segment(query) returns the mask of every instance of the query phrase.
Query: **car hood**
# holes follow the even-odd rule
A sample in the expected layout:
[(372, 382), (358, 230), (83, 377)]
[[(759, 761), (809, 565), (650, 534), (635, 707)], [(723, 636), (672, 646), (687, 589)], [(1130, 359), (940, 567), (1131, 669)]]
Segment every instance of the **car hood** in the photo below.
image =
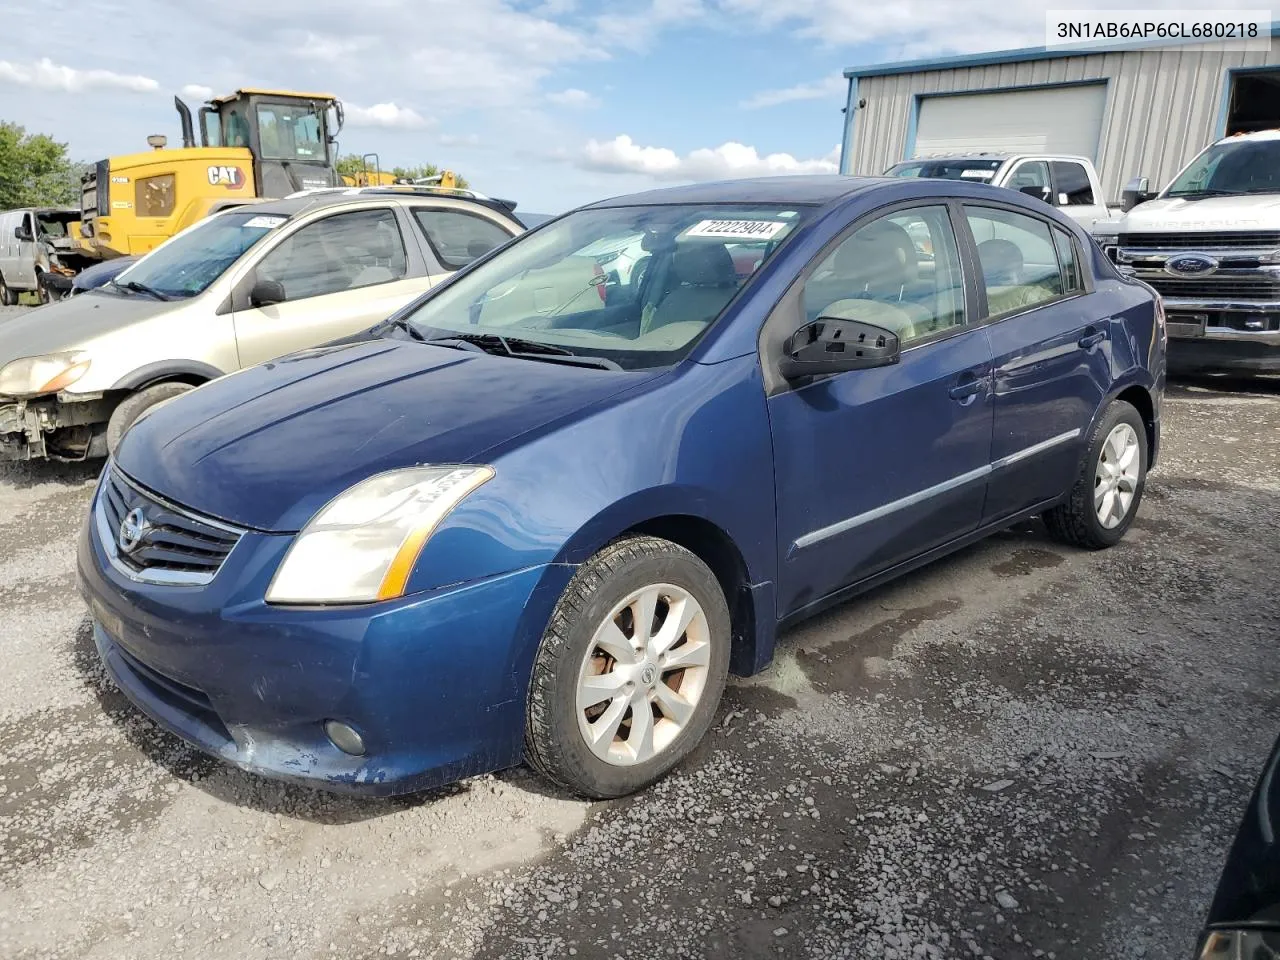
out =
[(360, 480), (379, 472), (424, 463), (463, 463), (549, 422), (585, 408), (656, 375), (655, 371), (617, 372), (492, 356), (398, 340), (376, 340), (306, 351), (221, 378), (154, 410), (129, 431), (116, 453), (120, 468), (140, 483), (172, 501), (209, 516), (254, 529), (284, 532), (300, 530), (322, 505)]
[(1120, 225), (1120, 232), (1212, 231), (1216, 232), (1272, 230), (1280, 229), (1280, 194), (1256, 194), (1243, 196), (1208, 197), (1201, 199), (1166, 198), (1149, 201), (1134, 208), (1125, 216)]
[(163, 302), (140, 296), (121, 296), (91, 291), (84, 294), (24, 312), (0, 323), (0, 367), (14, 359), (42, 355), (75, 348), (95, 337), (180, 307), (181, 301)]

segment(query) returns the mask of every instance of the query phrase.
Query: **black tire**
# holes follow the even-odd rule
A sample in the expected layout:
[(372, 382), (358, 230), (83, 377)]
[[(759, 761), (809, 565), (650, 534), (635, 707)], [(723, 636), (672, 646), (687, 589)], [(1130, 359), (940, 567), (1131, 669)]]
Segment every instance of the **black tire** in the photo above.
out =
[(2, 276), (0, 276), (0, 306), (13, 306), (18, 304), (18, 294), (7, 286)]
[[(712, 724), (727, 678), (731, 640), (730, 616), (721, 586), (709, 568), (691, 552), (671, 542), (650, 536), (629, 536), (613, 542), (580, 567), (562, 594), (541, 640), (534, 665), (529, 692), (524, 743), (526, 761), (547, 778), (576, 793), (594, 799), (610, 799), (633, 793), (658, 780), (693, 750)], [(687, 592), (699, 603), (706, 618), (710, 643), (710, 655), (705, 684), (688, 722), (668, 745), (649, 760), (631, 765), (614, 765), (594, 755), (579, 728), (577, 710), (578, 674), (589, 652), (595, 631), (617, 606), (642, 587), (667, 583)]]
[(143, 412), (159, 403), (169, 400), (194, 388), (189, 384), (174, 382), (156, 384), (138, 391), (126, 397), (114, 410), (108, 422), (107, 431), (107, 447), (110, 455), (114, 455), (121, 440), (127, 431)]
[[(1067, 499), (1061, 504), (1046, 512), (1043, 518), (1049, 533), (1056, 540), (1074, 546), (1094, 550), (1112, 547), (1122, 539), (1136, 517), (1144, 492), (1149, 453), (1146, 426), (1139, 412), (1127, 401), (1115, 400), (1108, 407), (1090, 435), (1077, 479)], [(1108, 528), (1098, 518), (1095, 502), (1096, 475), (1104, 444), (1114, 429), (1122, 423), (1130, 426), (1136, 434), (1140, 459), (1138, 476), (1133, 495), (1126, 514), (1116, 526)]]

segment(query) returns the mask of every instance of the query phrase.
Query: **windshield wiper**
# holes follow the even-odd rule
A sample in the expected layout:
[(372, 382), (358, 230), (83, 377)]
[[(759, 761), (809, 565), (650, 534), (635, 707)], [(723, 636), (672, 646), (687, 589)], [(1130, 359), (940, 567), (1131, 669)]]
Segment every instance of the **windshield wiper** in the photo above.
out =
[(117, 288), (150, 296), (154, 299), (167, 302), (172, 301), (174, 298), (152, 287), (137, 281), (129, 281), (123, 284), (114, 279), (109, 282)]
[(493, 334), (465, 333), (455, 333), (445, 337), (429, 339), (425, 342), (462, 349), (461, 344), (470, 344), (492, 354), (510, 356), (516, 358), (611, 370), (622, 370), (619, 364), (606, 358), (580, 355), (561, 347), (536, 341)]
[(1173, 198), (1191, 199), (1224, 196), (1230, 196), (1239, 195), (1248, 191), (1241, 191), (1218, 189), (1199, 189), (1179, 192), (1171, 192), (1167, 194), (1168, 197)]
[(402, 329), (414, 339), (423, 342), (427, 342), (428, 338), (407, 320), (402, 318), (397, 318), (390, 321), (388, 327)]

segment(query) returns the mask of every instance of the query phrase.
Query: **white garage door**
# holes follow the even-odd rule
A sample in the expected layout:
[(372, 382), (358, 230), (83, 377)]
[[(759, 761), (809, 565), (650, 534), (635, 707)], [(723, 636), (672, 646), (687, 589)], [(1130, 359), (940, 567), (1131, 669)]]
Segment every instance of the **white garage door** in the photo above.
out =
[(1078, 86), (1002, 92), (923, 97), (920, 105), (913, 157), (989, 152), (1068, 154), (1096, 158), (1105, 105), (1106, 88), (1103, 83)]

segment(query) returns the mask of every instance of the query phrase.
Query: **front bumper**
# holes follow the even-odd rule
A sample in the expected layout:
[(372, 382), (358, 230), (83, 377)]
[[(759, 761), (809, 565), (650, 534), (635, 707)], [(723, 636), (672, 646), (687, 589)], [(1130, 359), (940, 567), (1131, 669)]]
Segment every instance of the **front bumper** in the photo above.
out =
[[(1280, 302), (1267, 302), (1203, 301), (1166, 298), (1164, 304), (1168, 319), (1168, 363), (1170, 371), (1176, 373), (1213, 372), (1234, 372), (1257, 373), (1280, 372)], [(1262, 329), (1247, 329), (1248, 322)]]
[(0, 397), (0, 462), (50, 459), (73, 462), (106, 455), (105, 427), (115, 406), (101, 395), (76, 396), (61, 394), (57, 396), (17, 400)]
[[(90, 521), (81, 533), (78, 550), (78, 585), (92, 612), (97, 650), (114, 681), (141, 710), (166, 729), (204, 751), (246, 771), (335, 791), (374, 795), (404, 794), (520, 762), (528, 676), (541, 632), (573, 568), (555, 565), (541, 566), (388, 602), (359, 607), (289, 608), (267, 606), (261, 598), (292, 537), (246, 532), (207, 587), (187, 587), (139, 583), (111, 564)], [(324, 733), (327, 720), (337, 720), (358, 730), (367, 747), (363, 757), (343, 753)]]

